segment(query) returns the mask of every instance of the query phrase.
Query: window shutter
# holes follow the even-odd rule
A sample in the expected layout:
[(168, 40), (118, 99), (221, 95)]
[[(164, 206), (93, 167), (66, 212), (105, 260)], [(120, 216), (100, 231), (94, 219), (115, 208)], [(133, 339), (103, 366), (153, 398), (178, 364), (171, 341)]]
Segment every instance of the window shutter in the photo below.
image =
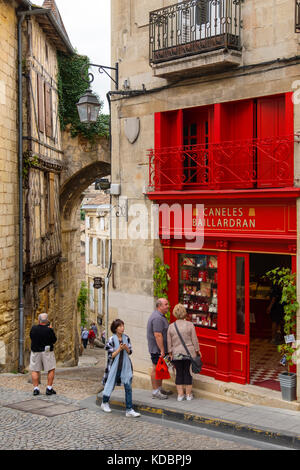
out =
[(45, 83), (45, 121), (46, 135), (51, 138), (53, 137), (53, 128), (52, 109), (52, 93), (51, 86), (47, 83)]
[(53, 228), (55, 221), (55, 175), (54, 173), (50, 173), (49, 176), (49, 223)]
[(37, 86), (38, 106), (38, 119), (39, 131), (44, 133), (45, 129), (44, 105), (44, 99), (43, 84), (43, 80), (42, 78), (38, 73), (37, 78)]
[(200, 0), (196, 6), (196, 24), (199, 25), (207, 23), (209, 20), (209, 2), (206, 0)]

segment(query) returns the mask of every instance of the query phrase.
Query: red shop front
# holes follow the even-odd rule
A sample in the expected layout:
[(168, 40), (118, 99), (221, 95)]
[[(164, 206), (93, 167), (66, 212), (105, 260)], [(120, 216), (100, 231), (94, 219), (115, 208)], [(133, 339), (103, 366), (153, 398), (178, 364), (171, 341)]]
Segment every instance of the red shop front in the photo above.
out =
[[(244, 384), (266, 379), (259, 367), (257, 360), (262, 360), (269, 373), (274, 366), (274, 378), (278, 372), (275, 368), (280, 368), (277, 347), (271, 342), (272, 326), (270, 318), (266, 313), (270, 300), (271, 287), (263, 276), (267, 271), (278, 266), (285, 266), (296, 270), (296, 246), (297, 234), (296, 211), (296, 199), (299, 195), (299, 189), (252, 191), (204, 193), (189, 192), (181, 193), (180, 203), (175, 193), (153, 193), (148, 197), (160, 205), (160, 237), (164, 252), (164, 262), (170, 266), (169, 300), (172, 308), (179, 302), (184, 304), (188, 312), (188, 319), (194, 323), (199, 341), (204, 362), (203, 374), (224, 381)], [(191, 237), (199, 227), (203, 229), (204, 241), (203, 246), (191, 243)], [(179, 216), (173, 214), (171, 206), (176, 203), (182, 210)], [(268, 358), (264, 357), (269, 347)], [(273, 365), (268, 365), (268, 361), (273, 361)]]

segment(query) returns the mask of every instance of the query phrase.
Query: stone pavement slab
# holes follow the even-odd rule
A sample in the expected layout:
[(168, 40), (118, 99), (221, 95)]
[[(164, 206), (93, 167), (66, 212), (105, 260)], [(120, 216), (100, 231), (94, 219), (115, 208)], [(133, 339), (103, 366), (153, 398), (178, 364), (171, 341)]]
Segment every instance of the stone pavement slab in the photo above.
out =
[(82, 407), (74, 406), (69, 404), (59, 403), (52, 402), (48, 400), (38, 399), (32, 399), (16, 403), (5, 405), (4, 407), (33, 414), (37, 414), (43, 416), (52, 417), (76, 411), (83, 409)]
[[(242, 405), (215, 401), (206, 399), (196, 399), (189, 401), (177, 402), (177, 397), (175, 394), (171, 396), (166, 400), (152, 399), (151, 391), (140, 389), (133, 389), (133, 398), (134, 408), (140, 412), (146, 414), (159, 417), (163, 419), (169, 419), (177, 421), (183, 421), (199, 426), (218, 429), (224, 431), (241, 434), (279, 443), (300, 449), (300, 412), (249, 404)], [(124, 408), (125, 404), (125, 398), (124, 389), (117, 387), (112, 394), (110, 403), (112, 407), (119, 408)], [(101, 405), (101, 393), (97, 398), (97, 404)]]

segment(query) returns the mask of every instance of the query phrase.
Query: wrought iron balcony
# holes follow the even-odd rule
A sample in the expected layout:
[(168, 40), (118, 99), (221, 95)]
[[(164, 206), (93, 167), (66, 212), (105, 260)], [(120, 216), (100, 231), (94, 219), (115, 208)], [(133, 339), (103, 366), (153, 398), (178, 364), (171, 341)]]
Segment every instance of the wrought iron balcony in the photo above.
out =
[(300, 31), (300, 0), (295, 0), (295, 32), (299, 33)]
[(188, 146), (154, 149), (149, 150), (149, 191), (196, 190), (267, 188), (285, 187), (293, 187), (294, 149), (294, 144), (299, 141), (299, 136), (290, 135), (261, 139), (256, 139)]
[(242, 0), (188, 0), (157, 10), (150, 12), (150, 64), (157, 64), (163, 62), (216, 50), (217, 49), (226, 49), (241, 50), (241, 4)]

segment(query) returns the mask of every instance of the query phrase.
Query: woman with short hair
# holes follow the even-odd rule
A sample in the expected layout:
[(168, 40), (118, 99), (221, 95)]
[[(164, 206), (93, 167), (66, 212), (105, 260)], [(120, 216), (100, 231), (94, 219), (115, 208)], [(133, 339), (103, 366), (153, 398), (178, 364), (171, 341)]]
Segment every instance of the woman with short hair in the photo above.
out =
[(129, 357), (132, 353), (132, 348), (129, 337), (123, 333), (125, 328), (123, 320), (117, 319), (111, 323), (111, 330), (113, 334), (109, 339), (105, 346), (105, 350), (108, 351), (108, 357), (107, 364), (102, 382), (104, 386), (101, 408), (104, 412), (111, 412), (109, 405), (110, 396), (116, 385), (119, 386), (123, 383), (125, 391), (126, 411), (126, 416), (135, 418), (140, 416), (140, 414), (134, 411), (132, 406), (132, 386), (133, 370), (131, 361)]
[(193, 399), (192, 390), (192, 376), (190, 372), (191, 361), (176, 330), (175, 323), (192, 358), (198, 355), (202, 357), (194, 325), (190, 321), (186, 321), (187, 313), (185, 307), (181, 304), (177, 304), (174, 308), (173, 315), (177, 320), (169, 326), (167, 335), (168, 347), (168, 352), (176, 371), (176, 378), (175, 382), (178, 394), (177, 401), (183, 401), (185, 398), (189, 401)]

